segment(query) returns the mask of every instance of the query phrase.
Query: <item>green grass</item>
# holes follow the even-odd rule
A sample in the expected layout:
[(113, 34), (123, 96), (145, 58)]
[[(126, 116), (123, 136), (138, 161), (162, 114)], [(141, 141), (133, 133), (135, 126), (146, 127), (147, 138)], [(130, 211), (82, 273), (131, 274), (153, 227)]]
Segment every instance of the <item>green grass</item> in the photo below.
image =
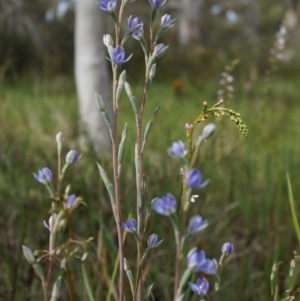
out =
[[(299, 199), (300, 191), (297, 181), (300, 170), (299, 164), (300, 142), (299, 108), (297, 90), (300, 82), (281, 79), (274, 83), (268, 97), (263, 94), (263, 81), (255, 81), (251, 93), (246, 94), (242, 84), (237, 85), (235, 99), (225, 105), (240, 113), (250, 132), (250, 137), (246, 139), (228, 118), (216, 119), (211, 116), (207, 122), (216, 122), (217, 130), (216, 135), (202, 147), (197, 165), (205, 178), (210, 178), (210, 185), (199, 192), (200, 197), (192, 208), (193, 213), (199, 213), (210, 221), (210, 226), (196, 242), (199, 249), (205, 249), (209, 257), (219, 258), (221, 245), (228, 240), (234, 244), (235, 250), (222, 273), (222, 283), (220, 291), (214, 300), (265, 300), (270, 297), (270, 275), (273, 262), (283, 260), (279, 293), (283, 294), (285, 277), (293, 251), (299, 249), (289, 208), (286, 179), (286, 170), (290, 173), (295, 200)], [(46, 198), (46, 189), (34, 180), (32, 173), (45, 166), (56, 171), (56, 152), (55, 135), (61, 130), (66, 138), (65, 151), (72, 147), (79, 149), (77, 125), (78, 118), (76, 98), (72, 85), (67, 87), (62, 83), (42, 87), (1, 85), (0, 90), (0, 193), (0, 233), (1, 237), (0, 258), (0, 300), (41, 300), (40, 284), (21, 253), (21, 245), (25, 244), (34, 249), (47, 248), (47, 232), (41, 222), (48, 217), (49, 203)], [(145, 169), (147, 178), (149, 199), (171, 192), (179, 199), (180, 192), (179, 162), (168, 157), (166, 150), (174, 140), (185, 140), (184, 123), (192, 123), (202, 108), (203, 100), (211, 105), (216, 102), (216, 83), (212, 81), (203, 84), (197, 89), (187, 85), (183, 96), (177, 98), (171, 85), (155, 83), (149, 95), (145, 118), (147, 122), (156, 107), (160, 109), (148, 142), (145, 157)], [(80, 209), (75, 215), (77, 232), (80, 237), (94, 236), (98, 239), (92, 244), (86, 270), (98, 301), (103, 299), (107, 292), (113, 267), (112, 263), (117, 253), (116, 242), (116, 231), (109, 206), (96, 166), (97, 156), (91, 151), (84, 154), (81, 161), (69, 172), (65, 183), (70, 182), (75, 193), (82, 196), (88, 205), (88, 209)], [(165, 239), (164, 244), (155, 253), (148, 264), (147, 283), (157, 282), (154, 291), (159, 300), (170, 300), (173, 265), (170, 254), (174, 248), (171, 227), (167, 219), (159, 216), (152, 216), (149, 233), (155, 232)], [(128, 122), (128, 137), (122, 176), (122, 199), (124, 220), (133, 210), (135, 196), (134, 171), (134, 117), (129, 100), (124, 97), (121, 102), (120, 132), (124, 123)], [(87, 300), (87, 293), (83, 293), (82, 278), (80, 264), (75, 262), (71, 265), (75, 273), (77, 292), (82, 300)], [(126, 242), (128, 261), (134, 265), (133, 239), (129, 236)], [(142, 92), (137, 86), (134, 90), (137, 96)]]

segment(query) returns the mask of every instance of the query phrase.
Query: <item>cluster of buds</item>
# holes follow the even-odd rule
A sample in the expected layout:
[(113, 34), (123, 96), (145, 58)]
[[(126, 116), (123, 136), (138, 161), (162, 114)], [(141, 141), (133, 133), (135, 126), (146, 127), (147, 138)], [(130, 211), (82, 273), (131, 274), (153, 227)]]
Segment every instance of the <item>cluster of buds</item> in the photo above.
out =
[[(221, 249), (222, 253), (219, 263), (214, 259), (207, 259), (204, 251), (197, 252), (197, 248), (192, 248), (187, 255), (187, 267), (193, 270), (193, 272), (198, 273), (200, 272), (205, 274), (212, 275), (218, 275), (219, 267), (222, 263), (224, 259), (230, 255), (233, 251), (233, 245), (228, 242), (224, 243)], [(191, 290), (195, 293), (200, 296), (204, 296), (208, 293), (209, 287), (209, 283), (203, 276), (202, 278), (198, 278), (195, 284), (190, 282), (189, 283)]]
[(223, 99), (224, 100), (229, 100), (233, 98), (234, 86), (233, 88), (234, 77), (232, 76), (232, 72), (237, 64), (239, 63), (239, 60), (235, 59), (237, 60), (233, 60), (230, 64), (225, 66), (225, 70), (221, 73), (221, 78), (219, 82), (220, 86), (220, 88), (217, 93), (218, 99), (219, 100)]
[(278, 32), (276, 34), (275, 40), (273, 44), (273, 46), (270, 50), (270, 54), (269, 59), (270, 67), (266, 72), (266, 79), (269, 84), (274, 78), (274, 76), (278, 68), (276, 63), (281, 60), (283, 60), (283, 51), (285, 47), (287, 31), (285, 22), (283, 21)]
[(232, 110), (229, 110), (228, 112), (230, 120), (231, 120), (236, 123), (237, 128), (240, 130), (245, 137), (248, 137), (249, 131), (247, 127), (243, 121), (240, 116), (240, 113), (238, 113)]

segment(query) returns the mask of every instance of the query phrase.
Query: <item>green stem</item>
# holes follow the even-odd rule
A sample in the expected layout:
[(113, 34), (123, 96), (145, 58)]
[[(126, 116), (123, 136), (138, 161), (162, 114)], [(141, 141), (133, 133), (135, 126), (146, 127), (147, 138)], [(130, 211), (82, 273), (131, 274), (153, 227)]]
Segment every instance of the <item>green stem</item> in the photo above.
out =
[(300, 229), (298, 220), (297, 216), (295, 203), (294, 200), (292, 188), (289, 174), (287, 171), (287, 176), (288, 192), (288, 196), (291, 210), (294, 227), (297, 237), (297, 238), (300, 245)]
[(66, 263), (65, 269), (66, 273), (66, 277), (68, 285), (69, 295), (70, 297), (70, 301), (76, 301), (76, 297), (73, 284), (72, 281), (70, 272), (68, 267)]
[(44, 301), (48, 301), (48, 286), (44, 278), (41, 278), (43, 290)]

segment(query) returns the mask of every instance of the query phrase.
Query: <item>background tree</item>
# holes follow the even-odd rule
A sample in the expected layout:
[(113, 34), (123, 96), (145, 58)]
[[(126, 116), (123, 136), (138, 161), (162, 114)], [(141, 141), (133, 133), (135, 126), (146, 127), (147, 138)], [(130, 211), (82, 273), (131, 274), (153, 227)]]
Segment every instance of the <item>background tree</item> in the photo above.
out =
[[(94, 148), (97, 152), (107, 153), (110, 149), (110, 139), (106, 124), (100, 113), (97, 109), (94, 96), (96, 92), (101, 95), (108, 108), (110, 108), (111, 104), (109, 90), (109, 79), (105, 56), (105, 47), (103, 43), (103, 36), (105, 33), (105, 26), (106, 20), (104, 15), (97, 7), (94, 0), (78, 0), (76, 5), (75, 32), (75, 75), (79, 106), (80, 124), (82, 129), (92, 141)], [(81, 140), (85, 146), (87, 142), (84, 134)]]
[(200, 17), (201, 8), (203, 4), (203, 0), (181, 0), (180, 4), (180, 8), (178, 16), (178, 20), (179, 32), (178, 30), (179, 38), (179, 44), (183, 46), (190, 44), (194, 44), (197, 45), (201, 44), (201, 36), (200, 29), (201, 15)]

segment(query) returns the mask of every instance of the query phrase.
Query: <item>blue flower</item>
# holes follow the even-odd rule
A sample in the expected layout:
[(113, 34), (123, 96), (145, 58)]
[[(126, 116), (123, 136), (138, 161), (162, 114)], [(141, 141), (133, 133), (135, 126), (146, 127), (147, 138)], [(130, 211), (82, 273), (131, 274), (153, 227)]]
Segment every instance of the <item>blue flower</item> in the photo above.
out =
[(45, 167), (38, 171), (38, 174), (33, 174), (36, 180), (41, 183), (47, 185), (51, 183), (52, 181), (52, 174), (51, 170), (46, 167)]
[(215, 275), (217, 273), (218, 265), (216, 260), (214, 259), (206, 259), (206, 261), (204, 265), (202, 265), (199, 271), (201, 271), (206, 274), (213, 275)]
[(188, 230), (190, 234), (194, 234), (201, 231), (208, 226), (208, 222), (207, 220), (203, 220), (201, 216), (199, 215), (196, 216), (190, 219), (189, 223)]
[(167, 216), (169, 216), (174, 213), (176, 212), (177, 207), (177, 203), (175, 199), (172, 194), (166, 194), (168, 195), (161, 197), (163, 198), (156, 198), (152, 200), (151, 207), (153, 210), (159, 214)]
[(74, 194), (73, 194), (69, 196), (68, 197), (66, 201), (66, 208), (71, 208), (73, 205), (76, 199), (76, 195)]
[(197, 265), (195, 269), (195, 272), (198, 272), (203, 271), (203, 270), (206, 266), (207, 259), (206, 258), (205, 252), (203, 250), (197, 253)]
[(209, 289), (209, 285), (208, 281), (204, 278), (198, 278), (196, 282), (196, 284), (189, 282), (189, 285), (192, 291), (197, 294), (200, 295), (207, 294), (207, 293)]
[(128, 232), (132, 233), (137, 231), (137, 224), (136, 220), (132, 219), (130, 219), (124, 224), (122, 224), (123, 229)]
[(216, 260), (207, 259), (204, 251), (197, 252), (197, 248), (192, 248), (187, 255), (187, 267), (190, 268), (194, 268), (195, 273), (196, 272), (202, 272), (206, 274), (210, 274), (211, 275), (216, 274), (218, 266)]
[(163, 241), (164, 240), (158, 241), (158, 235), (154, 233), (155, 234), (151, 234), (148, 239), (147, 241), (148, 247), (152, 249), (153, 248), (155, 248), (159, 246)]
[(221, 250), (223, 251), (221, 252), (227, 256), (229, 256), (233, 251), (233, 245), (231, 243), (227, 242), (225, 243), (224, 243)]
[(161, 17), (161, 27), (164, 29), (170, 28), (174, 26), (176, 19), (174, 19), (172, 20), (170, 15), (166, 14), (165, 15)]
[(196, 169), (191, 169), (188, 173), (186, 179), (187, 186), (188, 186), (191, 188), (200, 189), (204, 187), (208, 184), (209, 180), (202, 182), (202, 176), (200, 171)]
[(134, 32), (131, 36), (135, 39), (140, 41), (144, 36), (144, 32), (143, 28), (138, 29), (140, 30)]
[(118, 65), (120, 65), (126, 62), (131, 58), (132, 54), (125, 60), (125, 51), (123, 47), (119, 46), (118, 46), (115, 48), (114, 49), (111, 45), (110, 47), (108, 47), (112, 50), (110, 51), (111, 59), (110, 58), (106, 58), (115, 64)]
[(117, 2), (117, 0), (100, 0), (102, 1), (98, 2), (98, 7), (104, 11), (108, 12), (112, 13), (111, 12), (115, 11), (116, 6)]
[(71, 150), (67, 153), (66, 158), (66, 163), (69, 165), (76, 163), (80, 158), (80, 157), (77, 152), (76, 150)]
[(128, 20), (128, 29), (131, 34), (132, 37), (138, 40), (139, 40), (144, 36), (144, 32), (143, 27), (144, 23), (143, 22), (139, 22), (137, 17), (132, 19), (132, 16), (130, 16)]
[(191, 249), (187, 255), (187, 267), (190, 268), (196, 268), (196, 267), (198, 263), (198, 255), (197, 250), (198, 249), (194, 248), (192, 249)]
[(151, 5), (154, 9), (157, 9), (161, 7), (166, 1), (167, 0), (162, 1), (164, 0), (149, 0)]
[(177, 141), (179, 142), (173, 142), (172, 146), (168, 149), (168, 154), (172, 157), (176, 159), (181, 159), (185, 157), (186, 153), (186, 151), (184, 145), (182, 141)]

